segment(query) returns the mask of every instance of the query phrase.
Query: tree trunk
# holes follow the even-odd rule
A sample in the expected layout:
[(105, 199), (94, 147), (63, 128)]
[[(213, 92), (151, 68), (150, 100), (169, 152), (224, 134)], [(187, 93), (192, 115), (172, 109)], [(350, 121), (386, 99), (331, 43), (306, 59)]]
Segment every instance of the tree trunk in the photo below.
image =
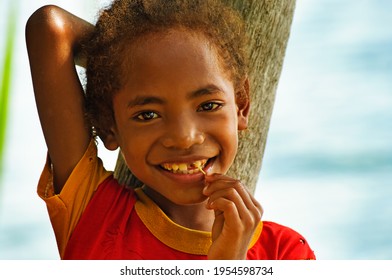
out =
[[(239, 147), (237, 156), (228, 174), (231, 177), (240, 179), (248, 188), (251, 192), (254, 192), (260, 171), (276, 92), (278, 82), (281, 72), (295, 7), (295, 0), (221, 0), (232, 6), (241, 13), (247, 25), (249, 40), (250, 57), (249, 74), (251, 93), (251, 110), (248, 129), (239, 135)], [(132, 186), (140, 186), (141, 184), (130, 172), (125, 164), (121, 154), (119, 154), (114, 176), (122, 183)]]

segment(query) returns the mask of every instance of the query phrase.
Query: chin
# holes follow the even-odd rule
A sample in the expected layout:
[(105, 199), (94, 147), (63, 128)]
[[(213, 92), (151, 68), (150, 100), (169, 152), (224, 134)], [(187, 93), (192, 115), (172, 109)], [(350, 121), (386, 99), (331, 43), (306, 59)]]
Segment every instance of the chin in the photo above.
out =
[(208, 197), (204, 196), (201, 192), (200, 189), (198, 193), (199, 194), (184, 194), (183, 196), (179, 197), (168, 197), (167, 199), (171, 201), (172, 203), (183, 206), (190, 205), (203, 204), (207, 202)]

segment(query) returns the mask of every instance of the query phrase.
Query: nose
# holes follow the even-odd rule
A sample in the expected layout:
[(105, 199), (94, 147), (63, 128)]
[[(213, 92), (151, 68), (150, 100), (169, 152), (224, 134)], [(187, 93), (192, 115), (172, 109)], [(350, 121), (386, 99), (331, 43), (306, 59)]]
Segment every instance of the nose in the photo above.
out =
[(181, 116), (170, 122), (171, 123), (167, 126), (167, 130), (165, 134), (162, 139), (163, 146), (167, 148), (184, 149), (184, 150), (189, 149), (194, 145), (201, 144), (205, 141), (205, 136), (203, 132), (199, 128), (198, 124), (190, 117), (184, 118), (184, 116)]

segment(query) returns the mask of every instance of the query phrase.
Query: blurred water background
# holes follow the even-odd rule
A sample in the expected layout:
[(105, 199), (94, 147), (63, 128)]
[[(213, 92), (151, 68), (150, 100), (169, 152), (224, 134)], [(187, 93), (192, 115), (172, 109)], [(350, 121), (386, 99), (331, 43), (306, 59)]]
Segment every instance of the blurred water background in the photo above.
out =
[[(392, 27), (392, 0), (298, 0), (283, 70), (279, 85), (259, 183), (255, 195), (265, 209), (264, 219), (271, 220), (290, 226), (305, 236), (319, 259), (367, 259), (371, 260), (392, 259)], [(2, 64), (4, 49), (4, 32), (11, 4), (16, 5), (17, 29), (6, 143), (6, 150), (3, 174), (0, 184), (0, 259), (58, 259), (57, 249), (45, 206), (36, 194), (36, 185), (45, 160), (46, 149), (35, 106), (24, 39), (24, 26), (29, 14), (48, 1), (6, 0), (0, 2), (0, 60)], [(104, 1), (51, 1), (90, 21), (94, 21), (97, 9), (103, 5)], [(109, 170), (114, 167), (116, 154), (104, 151), (101, 144), (100, 154)]]

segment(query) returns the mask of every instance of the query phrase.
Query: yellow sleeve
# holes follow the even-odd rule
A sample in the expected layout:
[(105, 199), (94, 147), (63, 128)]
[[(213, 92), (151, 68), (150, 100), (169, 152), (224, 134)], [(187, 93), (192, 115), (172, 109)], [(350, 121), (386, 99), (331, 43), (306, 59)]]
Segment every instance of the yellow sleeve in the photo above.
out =
[(100, 183), (113, 174), (104, 169), (101, 159), (97, 157), (97, 148), (93, 139), (92, 139), (85, 153), (72, 172), (59, 195), (55, 194), (53, 184), (53, 176), (49, 156), (39, 181), (37, 191), (38, 195), (45, 201), (51, 222), (56, 238), (58, 249), (62, 259), (68, 241), (80, 218), (86, 207)]

